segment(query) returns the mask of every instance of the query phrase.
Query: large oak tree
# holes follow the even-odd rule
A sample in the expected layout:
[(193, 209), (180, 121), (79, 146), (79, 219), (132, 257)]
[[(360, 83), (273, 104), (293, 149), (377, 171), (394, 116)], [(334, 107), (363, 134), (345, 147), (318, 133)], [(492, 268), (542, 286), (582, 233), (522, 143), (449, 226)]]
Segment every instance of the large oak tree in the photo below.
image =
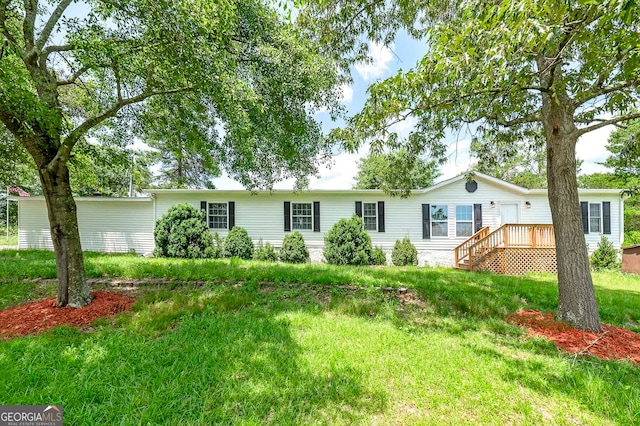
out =
[[(633, 0), (484, 0), (412, 2), (408, 1), (389, 2), (374, 0), (317, 0), (304, 10), (303, 19), (318, 35), (319, 42), (332, 46), (330, 50), (340, 56), (345, 66), (363, 57), (362, 43), (370, 40), (390, 42), (401, 28), (425, 42), (427, 54), (411, 69), (370, 86), (368, 99), (362, 111), (350, 119), (345, 127), (333, 132), (333, 137), (351, 149), (364, 142), (404, 144), (416, 154), (425, 150), (440, 152), (446, 131), (471, 124), (502, 131), (541, 125), (546, 143), (548, 191), (557, 245), (559, 300), (558, 317), (584, 329), (598, 331), (601, 327), (581, 222), (576, 174), (576, 143), (581, 136), (607, 125), (621, 123), (640, 116), (633, 106), (640, 99), (640, 6)], [(404, 142), (392, 137), (389, 129), (392, 124), (411, 117), (416, 123), (415, 130)]]
[[(320, 55), (314, 45), (261, 0), (200, 0), (180, 1), (158, 0), (89, 0), (77, 3), (72, 0), (0, 0), (0, 122), (29, 154), (37, 169), (46, 201), (57, 265), (58, 281), (57, 306), (83, 306), (91, 301), (86, 281), (75, 206), (70, 185), (69, 163), (81, 141), (130, 134), (132, 130), (154, 125), (153, 114), (146, 114), (149, 100), (160, 96), (168, 100), (189, 95), (190, 102), (207, 111), (211, 123), (223, 130), (211, 148), (230, 175), (240, 178), (247, 187), (267, 187), (283, 176), (296, 176), (303, 184), (307, 175), (316, 171), (318, 160), (326, 156), (329, 148), (320, 142), (321, 130), (310, 114), (317, 108), (335, 105), (339, 97), (336, 67)], [(204, 125), (201, 130), (206, 133), (211, 129)]]

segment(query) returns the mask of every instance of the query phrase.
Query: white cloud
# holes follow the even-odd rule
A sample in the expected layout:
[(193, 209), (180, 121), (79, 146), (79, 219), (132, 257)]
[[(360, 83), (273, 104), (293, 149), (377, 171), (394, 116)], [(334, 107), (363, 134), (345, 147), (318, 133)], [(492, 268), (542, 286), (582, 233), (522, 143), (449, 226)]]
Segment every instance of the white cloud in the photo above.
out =
[[(359, 63), (354, 66), (359, 75), (366, 81), (370, 81), (383, 76), (389, 69), (389, 64), (392, 59), (392, 50), (380, 43), (372, 42), (369, 45), (369, 55), (372, 59), (372, 63)], [(394, 48), (392, 44), (390, 48)]]
[(606, 147), (609, 136), (615, 130), (615, 126), (607, 126), (595, 131), (587, 133), (579, 139), (576, 148), (577, 158), (584, 161), (581, 168), (581, 174), (589, 174), (599, 172), (605, 172), (610, 171), (605, 166), (596, 163), (605, 161), (609, 154)]
[(342, 94), (341, 103), (347, 104), (351, 102), (352, 101), (354, 92), (352, 87), (348, 85), (344, 84), (341, 86)]
[(441, 166), (441, 176), (436, 180), (439, 181), (449, 179), (467, 171), (471, 166), (477, 162), (477, 159), (471, 158), (469, 149), (471, 143), (471, 139), (463, 139), (458, 141), (457, 141), (450, 144), (447, 154), (448, 158), (447, 162)]

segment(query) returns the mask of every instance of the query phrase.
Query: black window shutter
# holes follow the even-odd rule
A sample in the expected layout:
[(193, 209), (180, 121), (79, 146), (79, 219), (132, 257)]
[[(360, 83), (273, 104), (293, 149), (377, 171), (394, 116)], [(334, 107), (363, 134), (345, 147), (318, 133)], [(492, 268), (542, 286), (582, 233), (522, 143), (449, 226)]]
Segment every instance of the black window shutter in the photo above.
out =
[(422, 219), (423, 239), (430, 239), (430, 205), (428, 204), (422, 204)]
[(474, 204), (474, 233), (477, 233), (482, 227), (482, 205), (480, 204)]
[(588, 234), (589, 232), (589, 218), (588, 213), (589, 215), (588, 208), (588, 202), (580, 202), (582, 218), (583, 228), (584, 234)]
[(362, 202), (360, 201), (356, 201), (355, 204), (355, 214), (360, 217), (364, 216), (363, 215), (362, 208)]
[(610, 202), (603, 202), (602, 204), (603, 226), (603, 234), (611, 234), (611, 209)]
[(378, 232), (385, 232), (385, 203), (382, 201), (378, 201), (377, 205), (378, 209)]
[(285, 201), (284, 204), (284, 232), (291, 231), (291, 203)]
[(235, 225), (235, 202), (229, 200), (228, 205), (228, 227), (230, 231)]
[(314, 232), (320, 232), (320, 202), (316, 201), (314, 202), (313, 203), (313, 228)]

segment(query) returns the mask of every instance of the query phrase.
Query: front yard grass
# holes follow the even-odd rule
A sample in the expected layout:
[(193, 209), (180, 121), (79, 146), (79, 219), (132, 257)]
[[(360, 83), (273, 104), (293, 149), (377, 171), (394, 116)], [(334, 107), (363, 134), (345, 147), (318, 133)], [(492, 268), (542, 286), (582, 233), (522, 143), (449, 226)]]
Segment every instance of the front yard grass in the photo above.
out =
[[(584, 358), (575, 361), (545, 340), (528, 338), (522, 330), (505, 322), (505, 316), (521, 309), (554, 310), (558, 299), (554, 276), (509, 277), (432, 268), (368, 268), (273, 264), (222, 260), (195, 261), (86, 254), (87, 276), (97, 279), (93, 287), (111, 287), (111, 278), (120, 278), (139, 298), (133, 311), (109, 320), (100, 320), (88, 331), (62, 327), (40, 335), (0, 341), (0, 404), (63, 404), (68, 424), (484, 424), (637, 424), (640, 420), (640, 367), (627, 363)], [(32, 251), (1, 251), (0, 256), (0, 307), (14, 306), (26, 300), (53, 295), (54, 283), (34, 279), (55, 277), (55, 264), (52, 253)], [(640, 331), (640, 277), (611, 272), (593, 274), (603, 322)], [(408, 293), (401, 295), (386, 288), (407, 287)]]

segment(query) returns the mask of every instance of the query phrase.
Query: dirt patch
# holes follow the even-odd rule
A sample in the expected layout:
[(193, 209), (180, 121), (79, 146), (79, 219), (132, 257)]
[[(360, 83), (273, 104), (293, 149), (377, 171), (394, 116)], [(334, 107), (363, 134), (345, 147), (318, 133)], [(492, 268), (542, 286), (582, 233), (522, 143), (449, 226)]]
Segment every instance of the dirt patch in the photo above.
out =
[(39, 301), (31, 302), (5, 310), (0, 312), (0, 337), (7, 338), (24, 335), (36, 334), (60, 325), (67, 325), (79, 327), (88, 327), (96, 318), (112, 316), (123, 311), (130, 310), (136, 300), (130, 296), (109, 292), (97, 291), (91, 293), (94, 297), (93, 302), (82, 308), (67, 307), (63, 308), (55, 308), (55, 298), (49, 298)]
[(558, 347), (572, 354), (585, 355), (590, 355), (607, 360), (627, 360), (640, 365), (640, 334), (618, 327), (603, 325), (601, 333), (595, 333), (577, 329), (565, 323), (555, 320), (553, 313), (547, 313), (531, 310), (524, 310), (508, 317), (510, 322), (525, 327), (532, 336), (543, 336), (554, 342)]

